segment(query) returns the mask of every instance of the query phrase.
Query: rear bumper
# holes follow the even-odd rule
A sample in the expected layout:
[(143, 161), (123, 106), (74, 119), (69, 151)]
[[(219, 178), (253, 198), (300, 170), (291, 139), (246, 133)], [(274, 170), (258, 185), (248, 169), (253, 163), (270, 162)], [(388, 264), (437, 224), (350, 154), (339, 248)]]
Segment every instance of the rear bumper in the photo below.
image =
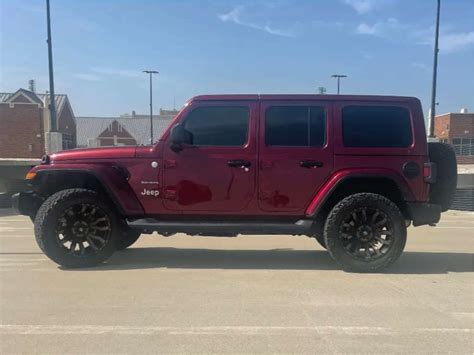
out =
[(15, 211), (20, 214), (29, 216), (34, 217), (37, 211), (41, 205), (44, 200), (35, 193), (36, 192), (30, 191), (23, 192), (17, 193), (12, 196), (12, 206)]
[(434, 224), (439, 222), (441, 214), (441, 206), (433, 204), (427, 203), (407, 203), (408, 211), (411, 217), (414, 226), (418, 226), (430, 224)]

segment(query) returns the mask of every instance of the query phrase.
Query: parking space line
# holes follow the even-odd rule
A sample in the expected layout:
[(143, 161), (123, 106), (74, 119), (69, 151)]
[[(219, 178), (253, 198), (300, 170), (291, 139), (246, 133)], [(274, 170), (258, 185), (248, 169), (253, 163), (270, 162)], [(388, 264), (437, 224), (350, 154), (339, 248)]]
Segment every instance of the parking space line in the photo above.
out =
[(130, 335), (150, 335), (158, 333), (177, 334), (224, 334), (233, 333), (242, 334), (281, 333), (292, 331), (315, 332), (319, 334), (371, 335), (397, 334), (404, 333), (459, 333), (474, 334), (474, 329), (470, 328), (398, 328), (366, 326), (258, 326), (218, 326), (184, 327), (152, 326), (115, 326), (93, 325), (0, 325), (0, 334), (7, 334), (39, 335), (52, 334), (67, 335), (65, 334), (86, 335), (113, 334)]

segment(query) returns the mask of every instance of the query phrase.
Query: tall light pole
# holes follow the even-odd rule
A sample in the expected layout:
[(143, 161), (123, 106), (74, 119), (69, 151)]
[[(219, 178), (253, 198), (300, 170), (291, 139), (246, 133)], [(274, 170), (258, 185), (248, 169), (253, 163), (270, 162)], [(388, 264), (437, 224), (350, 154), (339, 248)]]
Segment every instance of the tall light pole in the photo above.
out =
[(152, 94), (152, 78), (153, 74), (159, 74), (159, 72), (158, 71), (150, 70), (144, 70), (143, 72), (147, 74), (149, 74), (149, 80), (150, 96), (150, 100), (149, 98), (150, 104), (150, 144), (152, 144), (154, 143), (153, 132), (153, 113)]
[(438, 56), (439, 49), (438, 45), (439, 35), (440, 10), (440, 0), (437, 0), (437, 12), (435, 34), (434, 57), (433, 71), (432, 88), (431, 107), (429, 121), (429, 138), (435, 138), (435, 124), (436, 102), (437, 76)]
[(54, 132), (57, 130), (56, 111), (55, 99), (54, 86), (53, 65), (52, 48), (51, 27), (50, 12), (50, 1), (46, 0), (47, 10), (47, 37), (48, 51), (49, 73), (50, 100), (49, 104), (50, 118), (50, 131)]
[(340, 80), (341, 78), (345, 78), (348, 76), (346, 75), (339, 74), (335, 74), (331, 76), (333, 78), (337, 78), (337, 93), (339, 96), (340, 92)]

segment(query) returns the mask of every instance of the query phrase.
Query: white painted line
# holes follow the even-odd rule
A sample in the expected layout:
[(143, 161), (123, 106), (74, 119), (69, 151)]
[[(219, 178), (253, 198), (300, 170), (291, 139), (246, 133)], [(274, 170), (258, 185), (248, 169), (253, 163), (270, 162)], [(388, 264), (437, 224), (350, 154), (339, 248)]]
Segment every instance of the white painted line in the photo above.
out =
[(38, 257), (34, 257), (19, 255), (1, 255), (0, 258), (0, 262), (4, 262), (19, 261), (23, 262), (26, 261), (41, 261), (48, 260), (48, 258), (39, 256)]
[(474, 229), (474, 227), (470, 227), (456, 226), (437, 226), (433, 228), (444, 229), (472, 229), (470, 230)]
[(6, 235), (8, 236), (0, 236), (0, 239), (15, 238), (15, 239), (18, 238), (23, 238), (34, 239), (34, 237), (30, 235), (26, 235), (14, 236)]
[(38, 264), (35, 262), (30, 262), (28, 263), (0, 263), (0, 268), (2, 268), (2, 269), (6, 267), (8, 268), (22, 266), (32, 266)]
[(456, 318), (462, 320), (474, 320), (474, 313), (468, 312), (450, 312), (451, 315)]
[(218, 326), (184, 327), (150, 326), (115, 326), (93, 325), (0, 325), (0, 334), (12, 334), (35, 335), (57, 334), (62, 335), (72, 334), (79, 335), (119, 334), (126, 335), (150, 335), (158, 333), (179, 334), (192, 334), (196, 335), (207, 334), (226, 334), (233, 333), (242, 334), (285, 333), (289, 331), (298, 331), (315, 332), (319, 334), (328, 334), (365, 335), (381, 335), (407, 333), (455, 333), (474, 334), (474, 329), (470, 328), (397, 328), (365, 326)]
[(0, 232), (3, 231), (9, 231), (26, 230), (31, 230), (32, 232), (33, 228), (31, 227), (4, 227), (0, 226)]

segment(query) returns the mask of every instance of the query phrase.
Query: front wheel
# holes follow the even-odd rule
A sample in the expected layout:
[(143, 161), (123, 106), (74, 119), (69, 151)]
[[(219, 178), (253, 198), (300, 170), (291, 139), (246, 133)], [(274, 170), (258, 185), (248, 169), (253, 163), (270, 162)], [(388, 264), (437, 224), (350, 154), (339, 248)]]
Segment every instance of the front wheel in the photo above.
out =
[(130, 229), (125, 229), (122, 233), (120, 238), (118, 239), (117, 244), (117, 250), (123, 250), (129, 247), (135, 243), (139, 238), (141, 234), (141, 232), (136, 230)]
[(110, 257), (116, 249), (117, 238), (120, 232), (114, 210), (100, 198), (96, 192), (84, 189), (68, 189), (57, 192), (47, 199), (40, 208), (35, 218), (35, 235), (38, 245), (45, 254), (56, 263), (65, 267), (90, 267), (101, 263)]
[(377, 272), (387, 267), (395, 261), (402, 253), (406, 243), (406, 227), (404, 218), (398, 207), (394, 203), (383, 196), (371, 193), (358, 193), (341, 200), (330, 212), (326, 222), (324, 232), (327, 249), (330, 254), (346, 271), (363, 272)]

